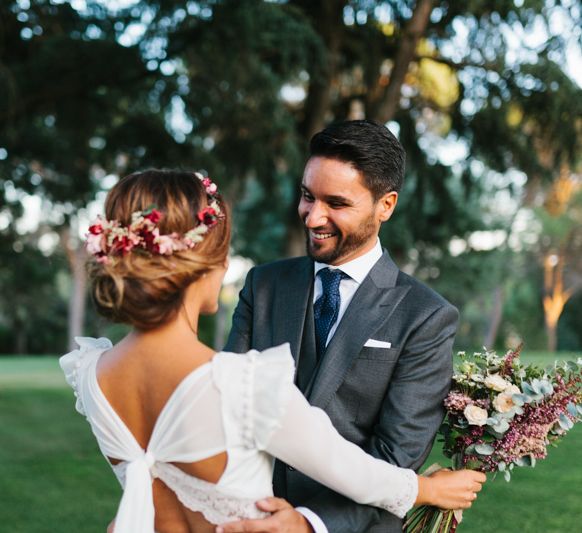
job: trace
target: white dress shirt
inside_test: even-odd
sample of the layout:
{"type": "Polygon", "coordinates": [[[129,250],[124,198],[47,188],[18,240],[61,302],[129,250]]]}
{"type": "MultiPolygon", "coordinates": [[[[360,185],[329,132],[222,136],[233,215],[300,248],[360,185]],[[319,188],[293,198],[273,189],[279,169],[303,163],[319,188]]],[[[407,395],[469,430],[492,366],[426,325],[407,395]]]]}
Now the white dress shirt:
{"type": "MultiPolygon", "coordinates": [[[[383,254],[382,248],[379,239],[373,249],[361,256],[348,262],[338,266],[334,266],[318,262],[314,262],[314,293],[313,302],[316,302],[323,292],[321,279],[316,274],[324,268],[339,269],[350,277],[348,278],[342,278],[340,282],[339,293],[340,291],[340,306],[338,316],[336,321],[331,328],[326,343],[327,347],[336,330],[346,310],[357,290],[370,271],[383,254]]],[[[324,523],[318,515],[306,507],[297,507],[296,510],[302,514],[308,521],[316,533],[329,533],[327,528],[324,523]]]]}
{"type": "Polygon", "coordinates": [[[383,254],[382,247],[378,239],[373,249],[361,256],[348,262],[338,266],[334,266],[323,263],[315,262],[314,267],[315,284],[314,287],[314,304],[323,293],[321,278],[316,274],[324,268],[339,269],[350,277],[341,279],[339,290],[340,294],[340,306],[338,316],[336,321],[331,328],[326,343],[327,346],[334,334],[348,306],[357,290],[370,271],[383,254]]]}

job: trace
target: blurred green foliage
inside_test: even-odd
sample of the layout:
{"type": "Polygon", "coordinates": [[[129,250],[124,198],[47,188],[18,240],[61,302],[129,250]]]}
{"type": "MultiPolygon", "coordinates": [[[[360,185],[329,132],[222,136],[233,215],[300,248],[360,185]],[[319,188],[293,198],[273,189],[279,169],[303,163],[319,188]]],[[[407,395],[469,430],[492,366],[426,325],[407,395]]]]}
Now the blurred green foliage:
{"type": "MultiPolygon", "coordinates": [[[[535,208],[564,165],[576,172],[580,156],[582,102],[579,86],[566,75],[568,50],[580,47],[581,12],[572,1],[483,1],[435,2],[429,17],[422,20],[417,3],[399,0],[246,1],[139,0],[120,10],[105,1],[89,0],[76,9],[66,0],[6,0],[0,4],[0,249],[0,352],[61,352],[66,343],[68,303],[73,291],[65,254],[46,242],[49,237],[74,246],[84,207],[111,187],[111,178],[147,167],[207,168],[234,206],[234,251],[260,262],[302,252],[302,233],[295,209],[309,136],[331,121],[362,116],[391,124],[407,151],[407,176],[395,217],[382,229],[381,240],[402,267],[435,287],[462,310],[463,321],[457,343],[464,347],[479,345],[488,336],[501,345],[519,335],[533,347],[544,346],[539,250],[535,246],[509,247],[508,240],[488,252],[471,245],[469,238],[477,230],[509,230],[518,207],[535,208]],[[37,230],[18,230],[26,193],[42,197],[42,220],[37,230]],[[540,30],[549,33],[534,46],[519,37],[540,30]],[[462,253],[451,253],[452,238],[468,243],[462,253]],[[502,320],[492,297],[501,294],[502,320]],[[419,23],[420,35],[411,33],[411,22],[419,23]],[[391,75],[401,65],[406,76],[391,75]],[[555,20],[561,21],[563,31],[555,31],[555,20]]],[[[90,309],[84,323],[87,334],[121,335],[124,329],[103,324],[90,309]]],[[[580,347],[575,320],[564,320],[559,329],[559,342],[580,347]]],[[[213,321],[201,325],[207,338],[213,338],[213,321]]],[[[575,299],[565,310],[564,318],[580,305],[575,299]]]]}

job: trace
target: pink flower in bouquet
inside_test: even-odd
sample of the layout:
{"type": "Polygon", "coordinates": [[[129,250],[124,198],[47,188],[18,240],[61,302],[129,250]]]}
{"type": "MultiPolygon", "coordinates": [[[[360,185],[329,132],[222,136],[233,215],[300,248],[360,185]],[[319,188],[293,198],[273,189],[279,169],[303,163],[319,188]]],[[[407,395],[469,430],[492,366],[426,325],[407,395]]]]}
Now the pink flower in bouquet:
{"type": "Polygon", "coordinates": [[[467,395],[461,392],[453,390],[447,396],[444,401],[444,405],[447,410],[451,412],[455,412],[462,413],[467,406],[473,403],[472,399],[467,395]]]}

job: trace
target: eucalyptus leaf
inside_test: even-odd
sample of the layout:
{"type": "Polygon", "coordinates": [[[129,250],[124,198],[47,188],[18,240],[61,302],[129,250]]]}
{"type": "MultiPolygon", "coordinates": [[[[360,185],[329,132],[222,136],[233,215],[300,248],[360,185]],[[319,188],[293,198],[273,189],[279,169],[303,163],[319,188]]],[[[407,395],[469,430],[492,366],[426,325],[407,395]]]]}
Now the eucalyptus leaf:
{"type": "Polygon", "coordinates": [[[471,444],[466,448],[465,453],[468,455],[472,455],[476,453],[476,446],[475,444],[471,444]]]}
{"type": "Polygon", "coordinates": [[[515,405],[520,406],[530,402],[532,398],[524,394],[518,393],[512,395],[512,400],[515,405]]]}
{"type": "Polygon", "coordinates": [[[547,380],[541,380],[539,385],[540,393],[541,394],[545,395],[549,395],[553,393],[554,392],[554,388],[552,384],[552,383],[547,380]]]}
{"type": "Polygon", "coordinates": [[[475,451],[480,455],[487,456],[492,455],[495,451],[493,447],[487,444],[477,444],[475,447],[475,451]]]}
{"type": "Polygon", "coordinates": [[[542,393],[541,388],[541,383],[539,379],[535,378],[531,381],[531,383],[530,385],[535,395],[540,394],[542,393]]]}
{"type": "Polygon", "coordinates": [[[523,467],[527,467],[532,465],[531,457],[528,455],[515,459],[514,463],[518,466],[523,467]]]}
{"type": "Polygon", "coordinates": [[[572,421],[565,414],[561,414],[558,422],[561,428],[567,431],[571,429],[574,425],[572,421]]]}
{"type": "Polygon", "coordinates": [[[509,470],[505,470],[504,473],[504,478],[506,482],[510,482],[511,478],[511,472],[509,470]]]}

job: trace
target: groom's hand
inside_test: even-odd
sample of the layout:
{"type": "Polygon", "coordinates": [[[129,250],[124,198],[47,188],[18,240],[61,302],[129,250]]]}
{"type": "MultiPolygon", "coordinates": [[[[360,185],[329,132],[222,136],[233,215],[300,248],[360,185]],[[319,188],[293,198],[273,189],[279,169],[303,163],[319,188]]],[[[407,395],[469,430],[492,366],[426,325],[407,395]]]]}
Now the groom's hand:
{"type": "Polygon", "coordinates": [[[313,533],[313,529],[305,517],[297,511],[284,499],[271,497],[257,502],[256,505],[260,510],[272,513],[270,517],[258,520],[243,520],[221,525],[216,528],[216,533],[243,533],[247,532],[262,533],[313,533]]]}

